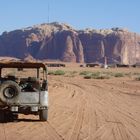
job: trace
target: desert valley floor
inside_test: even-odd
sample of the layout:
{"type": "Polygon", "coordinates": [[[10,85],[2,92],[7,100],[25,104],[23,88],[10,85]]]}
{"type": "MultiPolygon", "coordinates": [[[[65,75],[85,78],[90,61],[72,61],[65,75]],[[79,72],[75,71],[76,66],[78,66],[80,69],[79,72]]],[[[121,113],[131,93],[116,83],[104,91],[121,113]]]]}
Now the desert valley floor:
{"type": "MultiPolygon", "coordinates": [[[[6,123],[0,123],[0,140],[140,140],[140,81],[136,81],[133,77],[113,77],[109,79],[85,79],[78,74],[74,76],[63,75],[59,76],[51,75],[48,76],[49,84],[49,113],[48,122],[42,122],[38,121],[38,116],[28,115],[30,116],[20,115],[18,121],[6,123]]],[[[58,68],[67,71],[77,71],[74,73],[81,71],[100,71],[100,69],[88,68],[73,67],[69,66],[68,68],[58,68]]],[[[135,68],[130,69],[126,68],[121,69],[108,69],[103,71],[111,71],[115,72],[118,71],[130,73],[132,72],[136,73],[140,72],[138,68],[134,69],[135,68]]],[[[48,69],[55,70],[56,68],[50,68],[48,69]]]]}

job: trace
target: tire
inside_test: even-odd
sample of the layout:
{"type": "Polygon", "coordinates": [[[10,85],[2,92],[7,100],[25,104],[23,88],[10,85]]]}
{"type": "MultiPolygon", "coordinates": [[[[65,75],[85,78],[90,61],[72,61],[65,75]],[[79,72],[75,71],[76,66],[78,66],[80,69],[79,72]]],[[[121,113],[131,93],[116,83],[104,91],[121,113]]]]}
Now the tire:
{"type": "Polygon", "coordinates": [[[2,114],[1,118],[1,122],[13,122],[13,121],[18,119],[18,115],[16,114],[14,114],[10,111],[3,111],[2,114]]]}
{"type": "Polygon", "coordinates": [[[40,110],[40,114],[39,115],[40,121],[47,121],[48,119],[48,109],[43,109],[45,110],[40,110]]]}
{"type": "Polygon", "coordinates": [[[8,122],[13,122],[14,120],[14,116],[12,112],[5,112],[5,121],[8,122]]]}
{"type": "Polygon", "coordinates": [[[16,97],[20,92],[20,88],[18,84],[16,82],[8,80],[8,81],[3,82],[0,86],[0,99],[5,105],[7,102],[8,99],[8,102],[16,97]]]}
{"type": "Polygon", "coordinates": [[[0,123],[2,123],[6,122],[5,116],[5,112],[2,110],[0,110],[0,123]]]}

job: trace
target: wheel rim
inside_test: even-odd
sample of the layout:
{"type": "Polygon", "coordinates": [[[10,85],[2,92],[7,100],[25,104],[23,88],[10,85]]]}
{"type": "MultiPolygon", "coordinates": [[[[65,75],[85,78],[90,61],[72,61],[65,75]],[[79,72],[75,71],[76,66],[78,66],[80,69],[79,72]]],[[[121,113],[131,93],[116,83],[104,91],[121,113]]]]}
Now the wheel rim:
{"type": "Polygon", "coordinates": [[[15,89],[10,87],[9,87],[5,88],[5,89],[3,93],[6,98],[10,99],[14,97],[16,93],[15,89]]]}

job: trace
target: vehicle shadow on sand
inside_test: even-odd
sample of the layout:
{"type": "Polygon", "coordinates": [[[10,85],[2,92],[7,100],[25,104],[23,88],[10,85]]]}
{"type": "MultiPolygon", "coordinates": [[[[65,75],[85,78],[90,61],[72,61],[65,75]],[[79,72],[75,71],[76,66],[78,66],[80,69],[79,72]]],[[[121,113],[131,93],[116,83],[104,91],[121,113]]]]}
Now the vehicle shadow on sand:
{"type": "Polygon", "coordinates": [[[29,119],[21,118],[21,119],[7,120],[1,121],[0,119],[0,124],[3,123],[11,123],[24,122],[43,122],[38,119],[29,119]]]}
{"type": "Polygon", "coordinates": [[[17,119],[12,122],[40,122],[40,120],[38,119],[27,119],[23,118],[21,119],[17,119]]]}

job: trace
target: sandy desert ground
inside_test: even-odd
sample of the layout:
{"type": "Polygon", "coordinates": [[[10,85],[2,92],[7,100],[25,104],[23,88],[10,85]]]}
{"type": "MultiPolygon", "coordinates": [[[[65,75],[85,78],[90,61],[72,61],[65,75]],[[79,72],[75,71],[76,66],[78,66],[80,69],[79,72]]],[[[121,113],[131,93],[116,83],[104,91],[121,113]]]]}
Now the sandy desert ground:
{"type": "MultiPolygon", "coordinates": [[[[136,81],[131,77],[127,77],[104,79],[85,79],[81,76],[52,76],[54,75],[48,77],[49,81],[49,117],[48,122],[42,122],[38,121],[38,117],[30,115],[28,116],[20,115],[19,120],[15,122],[5,123],[0,123],[0,140],[140,140],[140,81],[136,81]]],[[[79,68],[75,66],[68,66],[70,67],[60,69],[67,70],[80,71],[87,70],[94,71],[94,68],[79,68]]],[[[139,69],[114,69],[108,71],[114,71],[139,72],[139,69]]],[[[48,68],[53,70],[57,68],[55,68],[48,68]]]]}

